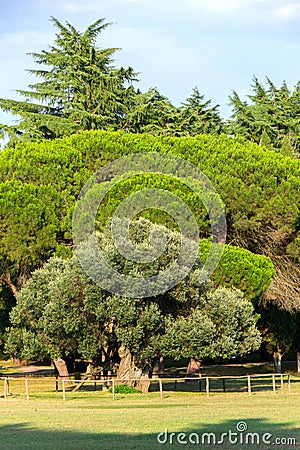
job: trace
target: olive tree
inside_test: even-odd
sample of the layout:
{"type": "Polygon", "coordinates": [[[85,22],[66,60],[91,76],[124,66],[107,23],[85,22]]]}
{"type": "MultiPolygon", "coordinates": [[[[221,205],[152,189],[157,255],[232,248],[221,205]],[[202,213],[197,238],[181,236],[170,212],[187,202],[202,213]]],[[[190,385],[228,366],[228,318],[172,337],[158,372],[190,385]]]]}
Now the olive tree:
{"type": "MultiPolygon", "coordinates": [[[[36,270],[17,294],[17,303],[11,313],[11,325],[6,344],[6,351],[12,356],[29,359],[52,358],[71,358],[82,357],[102,366],[118,367],[118,378],[138,378],[148,376],[156,359],[163,356],[199,358],[207,356],[214,358],[231,358],[247,353],[259,347],[261,337],[255,326],[256,319],[252,305],[239,291],[221,288],[213,292],[209,290],[209,284],[201,282],[201,262],[196,262],[189,274],[173,288],[154,296],[139,298],[109,292],[94,282],[84,271],[75,256],[70,259],[52,258],[40,269],[36,270]]],[[[132,223],[135,249],[145,249],[150,231],[157,230],[163,231],[168,238],[164,254],[149,263],[135,264],[121,255],[113,245],[112,238],[107,229],[98,235],[99,244],[107,260],[123,274],[145,277],[162,272],[170,258],[175,258],[182,241],[181,234],[151,223],[144,218],[132,223]]],[[[86,242],[81,248],[93,265],[95,255],[86,242]]]]}

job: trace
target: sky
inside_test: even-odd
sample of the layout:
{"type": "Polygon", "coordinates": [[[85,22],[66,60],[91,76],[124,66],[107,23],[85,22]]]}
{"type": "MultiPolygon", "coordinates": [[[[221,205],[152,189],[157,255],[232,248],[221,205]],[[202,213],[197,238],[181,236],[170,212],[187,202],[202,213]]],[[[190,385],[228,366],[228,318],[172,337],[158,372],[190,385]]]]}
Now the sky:
{"type": "MultiPolygon", "coordinates": [[[[206,100],[211,99],[213,105],[219,104],[221,115],[227,119],[231,113],[228,97],[234,89],[244,99],[251,91],[251,81],[254,75],[264,83],[267,75],[277,86],[285,80],[291,90],[300,79],[300,0],[49,0],[14,0],[3,4],[1,8],[0,25],[0,59],[1,63],[0,80],[0,98],[23,99],[14,91],[25,87],[38,80],[24,70],[35,68],[34,59],[25,53],[39,52],[54,42],[55,29],[49,18],[53,16],[63,23],[67,21],[82,31],[100,17],[113,24],[98,38],[97,45],[102,48],[115,47],[122,49],[115,54],[115,66],[134,67],[139,74],[139,88],[144,91],[154,86],[175,105],[180,106],[192,92],[196,85],[206,100]]],[[[0,112],[0,123],[12,123],[12,118],[0,112]]]]}

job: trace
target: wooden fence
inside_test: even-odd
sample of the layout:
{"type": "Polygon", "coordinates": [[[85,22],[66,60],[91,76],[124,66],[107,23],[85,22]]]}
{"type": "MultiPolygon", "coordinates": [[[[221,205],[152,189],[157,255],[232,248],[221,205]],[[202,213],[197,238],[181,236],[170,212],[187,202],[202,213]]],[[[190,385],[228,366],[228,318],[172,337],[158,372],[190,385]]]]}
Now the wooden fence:
{"type": "MultiPolygon", "coordinates": [[[[185,391],[192,389],[205,393],[208,398],[212,392],[217,392],[221,391],[226,392],[230,391],[232,392],[245,391],[250,396],[256,391],[270,388],[275,394],[279,388],[281,392],[291,393],[291,378],[290,374],[262,374],[258,375],[228,376],[202,376],[198,378],[191,378],[187,377],[179,378],[153,378],[145,380],[150,386],[151,391],[157,391],[162,399],[164,391],[177,391],[184,382],[185,391]],[[237,382],[239,379],[239,389],[237,389],[237,382]],[[218,383],[218,388],[212,387],[218,383]]],[[[133,379],[127,380],[114,378],[98,380],[89,378],[82,380],[72,380],[48,378],[41,379],[40,377],[8,377],[0,377],[0,379],[3,383],[3,399],[11,395],[20,395],[25,396],[29,401],[31,392],[35,397],[50,392],[50,386],[55,382],[55,392],[61,392],[63,400],[66,400],[67,394],[71,396],[72,392],[76,392],[82,387],[88,387],[97,390],[97,386],[103,390],[109,387],[111,388],[112,399],[115,400],[117,384],[124,384],[128,381],[142,382],[138,379],[133,379]],[[39,389],[32,388],[35,383],[39,383],[39,389]],[[43,389],[43,381],[46,385],[43,389]],[[62,386],[59,390],[59,382],[62,386]],[[13,385],[13,392],[10,386],[13,385]]],[[[52,393],[54,389],[51,389],[52,393]]]]}

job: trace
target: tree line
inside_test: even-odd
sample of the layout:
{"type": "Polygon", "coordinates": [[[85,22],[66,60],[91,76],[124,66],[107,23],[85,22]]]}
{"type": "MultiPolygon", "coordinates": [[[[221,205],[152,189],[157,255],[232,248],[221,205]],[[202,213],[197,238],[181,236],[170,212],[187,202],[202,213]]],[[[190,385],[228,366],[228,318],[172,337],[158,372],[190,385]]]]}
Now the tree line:
{"type": "Polygon", "coordinates": [[[82,33],[68,22],[64,24],[52,16],[51,20],[57,31],[55,40],[48,50],[43,50],[39,53],[30,53],[38,67],[28,72],[40,80],[36,83],[29,85],[27,90],[16,90],[25,100],[0,99],[0,108],[4,111],[14,114],[20,119],[16,125],[0,125],[1,134],[9,136],[9,146],[13,146],[20,140],[31,140],[52,139],[65,136],[84,130],[123,130],[135,133],[148,133],[167,136],[194,136],[201,133],[218,134],[224,133],[234,136],[240,136],[259,144],[294,157],[299,155],[299,113],[300,83],[290,90],[284,81],[280,87],[276,87],[268,77],[266,87],[254,76],[252,86],[252,94],[247,96],[247,100],[243,101],[235,90],[228,98],[232,107],[232,117],[226,121],[222,119],[218,110],[219,105],[212,105],[211,99],[207,101],[196,86],[189,97],[177,108],[169,100],[153,86],[143,93],[138,87],[138,73],[131,67],[115,67],[113,60],[117,48],[99,48],[96,40],[111,24],[102,19],[95,21],[82,33]]]}

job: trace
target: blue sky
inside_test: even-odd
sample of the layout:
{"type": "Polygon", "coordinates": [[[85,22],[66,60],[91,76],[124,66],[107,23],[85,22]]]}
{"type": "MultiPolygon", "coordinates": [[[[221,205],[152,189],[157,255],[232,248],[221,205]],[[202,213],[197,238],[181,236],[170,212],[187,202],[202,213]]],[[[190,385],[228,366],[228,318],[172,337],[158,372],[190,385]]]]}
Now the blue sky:
{"type": "MultiPolygon", "coordinates": [[[[36,79],[25,72],[25,68],[34,68],[34,61],[25,53],[44,49],[53,42],[55,30],[49,19],[51,15],[62,21],[67,20],[77,28],[83,30],[98,18],[105,17],[107,22],[113,22],[112,26],[104,32],[98,42],[99,47],[118,47],[122,49],[116,54],[116,65],[131,66],[139,73],[140,81],[139,86],[143,91],[154,85],[176,105],[180,105],[191,93],[196,84],[206,98],[221,106],[220,111],[224,117],[228,117],[231,111],[228,105],[228,96],[234,88],[243,98],[250,90],[251,79],[254,74],[263,82],[268,75],[275,84],[281,84],[284,79],[292,89],[300,78],[300,0],[70,0],[15,0],[5,3],[1,10],[0,29],[1,47],[0,98],[21,98],[13,90],[24,88],[36,79]]],[[[12,122],[10,118],[0,113],[0,121],[12,122]]]]}

